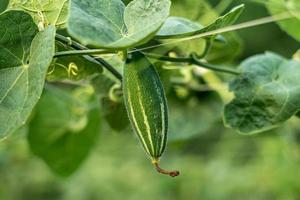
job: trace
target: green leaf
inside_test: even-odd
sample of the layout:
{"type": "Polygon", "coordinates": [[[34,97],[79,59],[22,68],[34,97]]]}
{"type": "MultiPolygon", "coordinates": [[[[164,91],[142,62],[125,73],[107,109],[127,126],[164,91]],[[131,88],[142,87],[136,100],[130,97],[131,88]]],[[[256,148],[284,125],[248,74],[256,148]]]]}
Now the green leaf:
{"type": "Polygon", "coordinates": [[[97,76],[91,80],[91,83],[94,88],[95,91],[100,98],[107,97],[109,96],[109,92],[111,88],[112,88],[115,83],[112,79],[102,74],[97,76]]]}
{"type": "Polygon", "coordinates": [[[70,175],[78,169],[89,153],[97,139],[100,132],[100,116],[98,104],[91,88],[81,88],[74,91],[63,90],[61,89],[49,86],[46,89],[40,101],[37,105],[35,114],[29,125],[29,132],[28,139],[30,147],[34,154],[43,159],[52,170],[59,175],[65,177],[70,175]]]}
{"type": "Polygon", "coordinates": [[[221,115],[222,107],[222,102],[219,96],[215,93],[204,93],[198,98],[194,97],[189,99],[185,101],[181,101],[177,98],[168,98],[168,101],[170,113],[169,120],[170,124],[169,133],[169,141],[176,141],[181,140],[190,139],[196,136],[206,134],[215,126],[216,122],[220,119],[221,115]]]}
{"type": "Polygon", "coordinates": [[[0,13],[6,10],[7,6],[8,6],[9,0],[1,0],[0,3],[0,13]]]}
{"type": "MultiPolygon", "coordinates": [[[[123,100],[118,95],[116,100],[112,100],[111,94],[112,90],[116,84],[111,78],[103,74],[100,75],[92,79],[91,82],[93,86],[96,93],[100,98],[101,107],[102,115],[105,120],[108,124],[110,128],[118,132],[120,132],[124,130],[128,127],[129,123],[128,115],[127,114],[125,105],[123,100]]],[[[116,95],[118,94],[113,94],[116,95]]]]}
{"type": "Polygon", "coordinates": [[[214,43],[214,44],[206,59],[207,59],[208,62],[219,63],[223,65],[226,63],[230,63],[242,53],[243,47],[243,41],[236,32],[229,32],[224,34],[223,35],[226,41],[225,43],[214,43]]]}
{"type": "Polygon", "coordinates": [[[115,102],[111,100],[107,97],[105,97],[101,99],[101,109],[103,113],[103,116],[106,121],[112,129],[118,132],[120,132],[124,130],[128,127],[129,123],[128,115],[127,114],[125,105],[123,101],[119,102],[115,102]]]}
{"type": "Polygon", "coordinates": [[[82,0],[71,0],[70,11],[70,16],[68,22],[68,30],[70,34],[85,45],[91,45],[104,48],[119,49],[124,49],[138,45],[149,41],[158,30],[169,15],[170,1],[168,0],[135,0],[131,2],[125,7],[124,3],[120,0],[92,0],[88,1],[82,0]]]}
{"type": "Polygon", "coordinates": [[[37,28],[29,15],[20,11],[8,11],[1,15],[0,16],[0,27],[5,27],[0,30],[0,78],[1,82],[0,93],[0,138],[3,138],[25,123],[35,105],[39,99],[43,89],[46,73],[49,66],[54,55],[55,48],[54,44],[55,36],[55,28],[51,26],[34,36],[37,32],[37,28]]]}
{"type": "Polygon", "coordinates": [[[193,22],[187,19],[179,17],[169,17],[156,35],[157,38],[162,39],[181,38],[188,37],[216,30],[230,25],[234,23],[238,18],[242,12],[244,8],[243,4],[234,8],[226,14],[225,15],[218,18],[212,23],[205,27],[195,22],[193,22]]]}
{"type": "Polygon", "coordinates": [[[281,28],[285,31],[290,35],[299,41],[300,41],[300,0],[288,0],[290,1],[282,0],[269,0],[262,2],[265,3],[268,9],[272,15],[282,14],[287,13],[291,14],[292,18],[279,21],[278,22],[281,28]]]}
{"type": "Polygon", "coordinates": [[[35,21],[37,25],[41,22],[47,25],[48,24],[54,25],[60,28],[64,28],[66,25],[67,18],[68,12],[69,0],[11,0],[10,3],[9,8],[12,9],[18,9],[26,11],[31,14],[35,21]]]}
{"type": "MultiPolygon", "coordinates": [[[[181,0],[173,0],[172,3],[171,16],[179,16],[185,18],[191,19],[195,23],[206,25],[208,25],[213,22],[218,18],[218,15],[211,6],[210,4],[205,1],[185,0],[184,2],[181,0]]],[[[197,39],[189,40],[179,43],[176,43],[176,48],[174,48],[175,44],[170,44],[166,46],[170,46],[176,52],[180,55],[184,56],[188,56],[191,52],[196,52],[200,55],[203,53],[206,45],[206,40],[201,38],[197,39]]],[[[236,52],[238,52],[236,48],[231,48],[231,40],[236,44],[240,42],[234,38],[234,41],[231,36],[227,37],[227,34],[222,35],[225,39],[226,43],[224,45],[224,39],[219,36],[218,34],[215,41],[222,41],[214,44],[212,51],[211,50],[209,55],[213,53],[213,54],[221,52],[221,54],[226,54],[226,60],[231,54],[231,58],[237,55],[236,52]],[[217,46],[218,52],[214,51],[216,44],[217,46]]],[[[215,56],[214,54],[211,60],[215,61],[215,56]]],[[[219,61],[219,53],[217,58],[219,61]]],[[[223,55],[220,56],[224,57],[223,55]]]]}
{"type": "Polygon", "coordinates": [[[272,53],[267,53],[265,54],[252,57],[243,62],[240,67],[242,74],[233,81],[230,86],[230,90],[234,92],[235,98],[225,107],[224,114],[224,121],[226,125],[235,129],[242,134],[248,134],[257,133],[271,129],[280,125],[300,110],[300,92],[299,88],[300,82],[299,76],[300,72],[300,61],[289,60],[272,53]]]}
{"type": "Polygon", "coordinates": [[[179,17],[175,17],[171,16],[170,18],[169,16],[159,31],[157,32],[156,37],[159,38],[163,39],[164,38],[175,38],[186,37],[184,36],[191,34],[192,36],[194,32],[198,30],[200,30],[204,28],[204,26],[200,24],[189,20],[185,18],[179,17]]]}

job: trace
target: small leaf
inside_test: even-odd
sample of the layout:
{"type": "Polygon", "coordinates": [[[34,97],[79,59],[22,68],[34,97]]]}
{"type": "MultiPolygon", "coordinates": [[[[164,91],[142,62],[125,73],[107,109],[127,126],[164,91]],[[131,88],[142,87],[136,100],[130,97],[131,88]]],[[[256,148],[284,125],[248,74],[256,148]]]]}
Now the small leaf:
{"type": "Polygon", "coordinates": [[[92,0],[88,1],[82,0],[71,0],[70,11],[70,15],[68,23],[68,30],[71,35],[86,45],[91,45],[104,48],[123,49],[147,42],[155,33],[160,27],[169,15],[170,1],[168,0],[135,0],[131,2],[125,7],[124,3],[120,0],[92,0]]]}
{"type": "Polygon", "coordinates": [[[69,0],[15,0],[11,0],[10,3],[9,8],[12,9],[18,9],[27,11],[33,18],[37,25],[41,22],[45,22],[43,23],[48,24],[54,25],[60,28],[64,28],[66,25],[68,12],[69,0]]]}
{"type": "Polygon", "coordinates": [[[70,91],[48,86],[36,108],[36,112],[29,125],[29,131],[28,140],[32,151],[35,154],[46,162],[49,167],[56,173],[61,176],[69,176],[76,170],[77,170],[89,153],[97,139],[100,132],[100,114],[96,99],[91,88],[81,88],[74,91],[70,91]]]}
{"type": "Polygon", "coordinates": [[[120,132],[128,127],[129,123],[128,114],[127,116],[126,108],[124,102],[115,102],[106,97],[105,97],[101,99],[101,109],[103,113],[103,116],[106,121],[113,130],[120,132]]]}
{"type": "Polygon", "coordinates": [[[218,18],[212,23],[208,26],[204,27],[200,24],[181,17],[169,17],[156,35],[157,38],[162,39],[181,38],[188,37],[216,30],[230,25],[234,23],[240,15],[244,9],[244,5],[243,4],[234,8],[226,14],[225,15],[218,18]]]}
{"type": "Polygon", "coordinates": [[[208,62],[219,63],[223,65],[225,64],[223,63],[229,63],[231,62],[241,54],[243,49],[243,41],[237,33],[233,32],[229,32],[229,33],[222,34],[227,42],[225,43],[214,43],[214,44],[206,59],[207,59],[208,62]]]}
{"type": "Polygon", "coordinates": [[[257,133],[271,129],[280,125],[300,110],[300,92],[299,88],[300,82],[299,76],[300,72],[300,61],[289,60],[272,53],[267,53],[265,54],[252,57],[243,62],[240,68],[243,73],[239,76],[231,83],[230,88],[235,94],[235,98],[225,107],[224,114],[224,121],[226,125],[235,129],[242,134],[248,134],[257,133]]]}
{"type": "Polygon", "coordinates": [[[98,76],[94,78],[93,78],[91,82],[93,86],[96,93],[100,98],[101,107],[102,115],[106,122],[108,123],[109,127],[118,132],[120,132],[124,130],[128,127],[129,123],[129,121],[125,106],[123,100],[118,98],[118,100],[114,102],[111,98],[110,93],[115,85],[116,84],[113,80],[106,76],[102,74],[98,76]]]}
{"type": "Polygon", "coordinates": [[[156,38],[175,38],[185,37],[187,35],[191,34],[191,35],[196,31],[204,28],[204,26],[198,23],[194,22],[191,21],[185,18],[179,17],[173,17],[174,16],[167,18],[167,19],[161,28],[156,35],[156,38]]]}
{"type": "Polygon", "coordinates": [[[51,25],[43,31],[34,36],[37,32],[37,28],[29,15],[20,11],[9,11],[0,15],[0,27],[5,27],[0,30],[0,78],[1,82],[0,93],[0,138],[4,137],[18,128],[25,123],[35,105],[39,99],[43,89],[46,73],[49,66],[54,55],[55,47],[54,43],[55,39],[55,28],[51,25]]]}
{"type": "Polygon", "coordinates": [[[109,92],[111,88],[114,84],[115,82],[113,80],[106,76],[102,74],[101,74],[92,79],[91,82],[92,86],[93,86],[96,93],[100,98],[107,97],[109,96],[109,92]]]}
{"type": "Polygon", "coordinates": [[[266,4],[266,5],[272,15],[282,14],[286,14],[289,13],[292,17],[293,18],[278,21],[278,23],[282,29],[288,33],[290,35],[299,41],[300,41],[300,0],[288,0],[290,1],[282,0],[268,0],[262,2],[266,4]]]}

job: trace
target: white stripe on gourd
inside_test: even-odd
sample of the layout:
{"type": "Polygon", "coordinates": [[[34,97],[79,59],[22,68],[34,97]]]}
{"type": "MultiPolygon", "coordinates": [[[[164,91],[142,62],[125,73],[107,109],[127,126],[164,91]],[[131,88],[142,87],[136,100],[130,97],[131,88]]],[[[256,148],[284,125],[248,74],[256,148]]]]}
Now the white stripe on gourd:
{"type": "Polygon", "coordinates": [[[145,141],[143,138],[142,134],[140,133],[142,133],[139,129],[133,108],[133,105],[131,101],[130,91],[127,91],[128,95],[128,99],[127,99],[129,104],[128,109],[129,107],[129,111],[127,111],[131,114],[129,114],[132,118],[132,120],[134,128],[134,129],[138,130],[135,132],[138,134],[139,138],[142,142],[142,144],[144,148],[149,155],[151,154],[148,149],[145,141]]]}
{"type": "Polygon", "coordinates": [[[154,155],[155,153],[155,152],[152,139],[151,132],[149,124],[148,118],[146,114],[145,110],[143,106],[142,100],[140,94],[141,96],[141,93],[139,85],[137,85],[138,93],[139,106],[140,106],[144,120],[144,122],[148,136],[149,142],[150,142],[151,150],[152,153],[149,155],[154,155]]]}

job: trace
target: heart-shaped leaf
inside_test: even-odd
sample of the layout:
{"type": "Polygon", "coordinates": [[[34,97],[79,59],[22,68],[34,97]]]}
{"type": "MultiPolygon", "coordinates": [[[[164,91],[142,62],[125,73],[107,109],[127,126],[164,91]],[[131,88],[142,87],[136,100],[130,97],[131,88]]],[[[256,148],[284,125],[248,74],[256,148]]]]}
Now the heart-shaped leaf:
{"type": "Polygon", "coordinates": [[[71,0],[70,11],[70,16],[68,22],[68,30],[70,34],[81,42],[86,45],[91,45],[104,48],[121,49],[132,47],[147,42],[159,29],[169,15],[170,4],[170,0],[135,0],[131,2],[125,7],[124,3],[120,0],[91,0],[87,1],[83,0],[71,0]]]}
{"type": "Polygon", "coordinates": [[[243,73],[239,76],[231,83],[230,88],[235,94],[235,98],[225,107],[224,114],[224,120],[226,125],[235,129],[241,133],[246,134],[256,133],[271,129],[280,125],[300,110],[300,81],[299,77],[300,71],[300,61],[289,60],[272,53],[267,53],[265,54],[252,57],[243,62],[240,68],[243,73]]]}
{"type": "Polygon", "coordinates": [[[54,172],[61,176],[69,176],[77,169],[88,155],[100,132],[100,116],[98,104],[91,88],[80,88],[79,90],[71,91],[64,90],[57,88],[48,86],[45,91],[40,101],[37,105],[35,114],[29,125],[29,132],[28,139],[32,152],[44,160],[54,172]]]}
{"type": "Polygon", "coordinates": [[[0,90],[0,138],[4,137],[18,128],[25,123],[33,108],[39,99],[42,92],[48,66],[49,66],[54,55],[55,47],[54,48],[55,32],[55,28],[51,25],[45,30],[37,34],[37,28],[29,14],[19,11],[9,11],[0,15],[0,79],[1,83],[0,90]]]}
{"type": "MultiPolygon", "coordinates": [[[[234,23],[238,18],[242,12],[244,8],[243,4],[234,8],[226,14],[218,18],[212,23],[205,27],[204,27],[198,23],[190,21],[190,20],[184,18],[178,17],[169,17],[156,35],[156,38],[162,39],[181,38],[192,36],[212,31],[228,26],[234,23]]],[[[213,35],[215,34],[210,34],[213,35]]]]}

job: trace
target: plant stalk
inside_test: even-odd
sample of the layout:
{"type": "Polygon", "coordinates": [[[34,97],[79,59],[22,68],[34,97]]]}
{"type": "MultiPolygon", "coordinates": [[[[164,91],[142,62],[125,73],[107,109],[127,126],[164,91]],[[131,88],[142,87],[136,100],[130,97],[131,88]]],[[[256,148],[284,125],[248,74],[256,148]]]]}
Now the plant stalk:
{"type": "Polygon", "coordinates": [[[198,59],[196,54],[191,54],[191,56],[189,57],[175,57],[163,56],[155,54],[145,53],[145,55],[151,58],[152,58],[163,61],[173,62],[182,63],[186,63],[196,65],[203,68],[209,69],[214,71],[226,73],[234,75],[238,75],[241,73],[237,71],[232,69],[227,68],[217,67],[213,65],[203,62],[198,59]]]}
{"type": "Polygon", "coordinates": [[[77,50],[65,51],[57,52],[54,57],[72,56],[75,55],[85,55],[102,54],[107,54],[116,53],[112,51],[109,51],[101,49],[89,49],[87,50],[77,50]]]}

